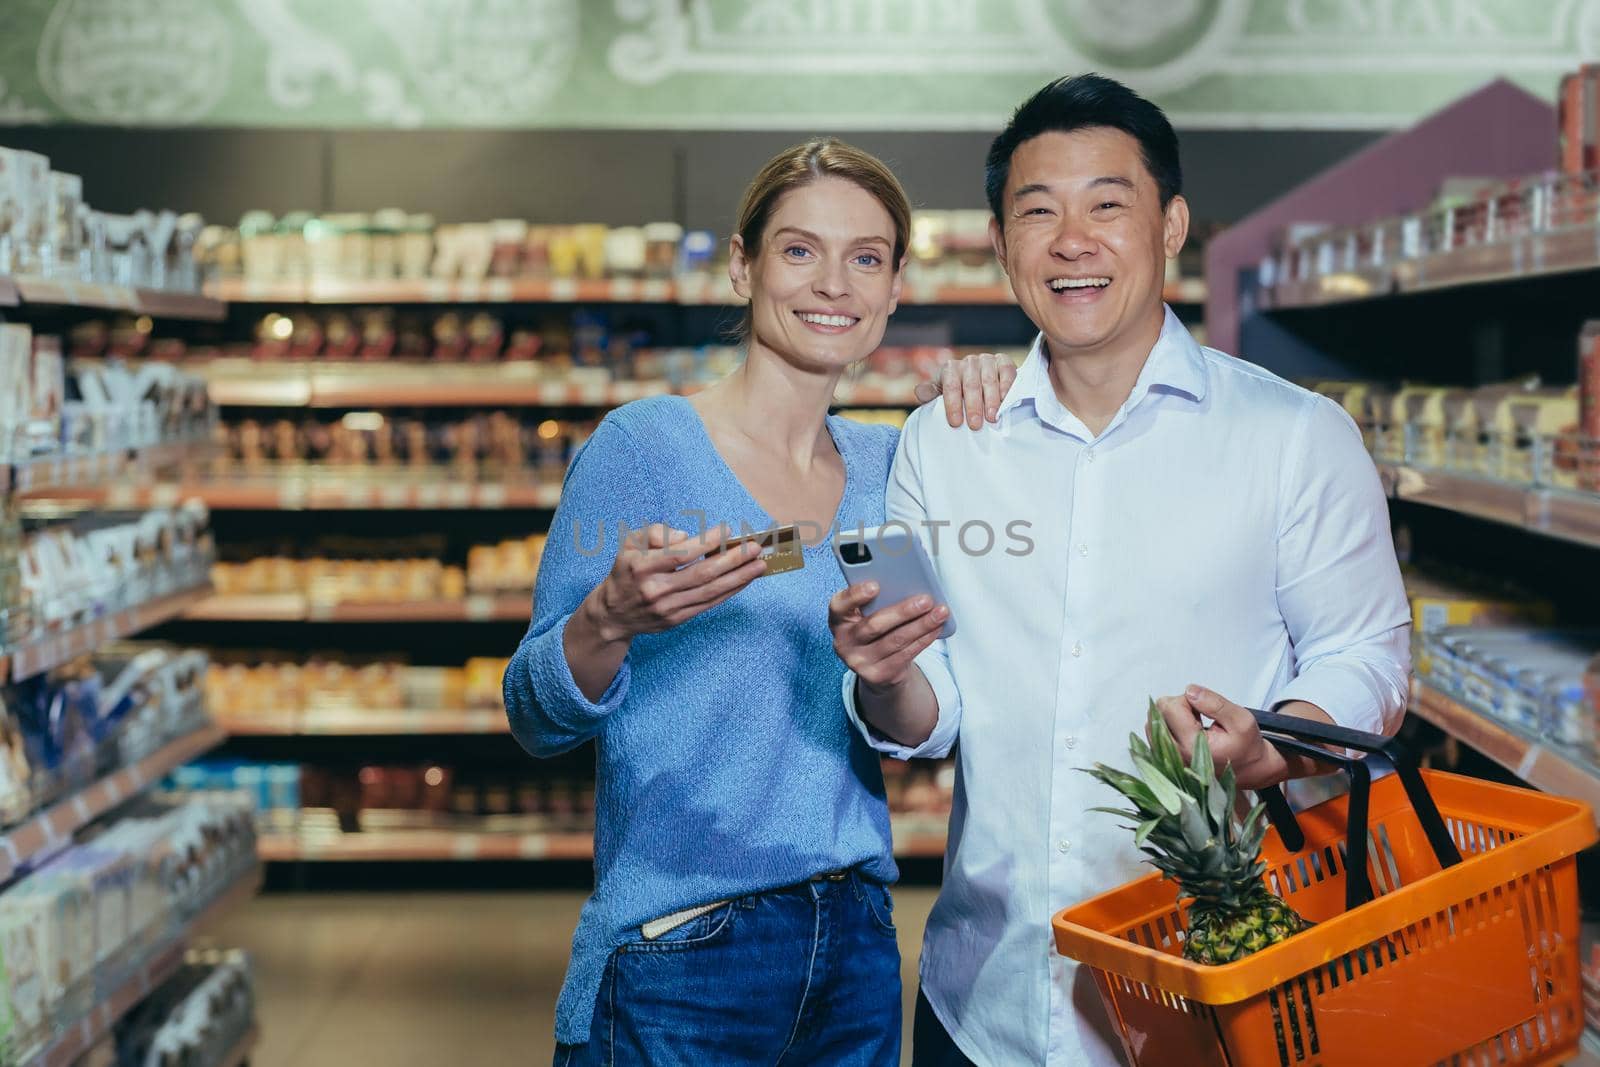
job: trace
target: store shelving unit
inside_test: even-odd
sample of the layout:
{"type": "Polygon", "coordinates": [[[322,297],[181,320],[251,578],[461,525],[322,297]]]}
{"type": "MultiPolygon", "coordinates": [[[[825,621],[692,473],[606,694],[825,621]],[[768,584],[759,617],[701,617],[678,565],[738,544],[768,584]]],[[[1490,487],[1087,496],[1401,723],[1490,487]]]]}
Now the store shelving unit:
{"type": "Polygon", "coordinates": [[[419,510],[524,510],[553,509],[560,499],[560,483],[476,482],[427,477],[412,480],[401,477],[386,478],[357,475],[342,478],[321,471],[307,470],[277,475],[198,479],[152,485],[121,485],[54,495],[77,499],[93,499],[112,509],[138,509],[171,505],[195,498],[212,510],[354,511],[419,510]]]}
{"type": "Polygon", "coordinates": [[[226,316],[226,303],[212,296],[189,293],[23,276],[13,277],[0,276],[0,306],[14,307],[28,305],[114,310],[160,318],[200,321],[220,321],[226,316]]]}
{"type": "MultiPolygon", "coordinates": [[[[593,859],[593,831],[557,833],[523,833],[459,830],[382,830],[351,833],[287,833],[263,835],[259,846],[263,860],[278,862],[359,861],[405,862],[426,861],[587,860],[593,859]]],[[[900,858],[941,858],[945,852],[945,835],[922,832],[903,834],[895,832],[895,855],[900,858]]]]}
{"type": "Polygon", "coordinates": [[[343,709],[285,710],[267,714],[245,714],[220,720],[230,737],[445,735],[509,735],[510,729],[504,709],[455,709],[401,708],[397,709],[343,709]]]}
{"type": "Polygon", "coordinates": [[[531,593],[494,596],[469,596],[463,599],[398,602],[321,601],[298,594],[271,594],[211,597],[194,604],[182,614],[189,620],[228,621],[405,623],[490,622],[526,622],[531,614],[531,593]]]}
{"type": "Polygon", "coordinates": [[[1593,547],[1600,547],[1600,494],[1521,485],[1447,471],[1394,464],[1379,464],[1380,475],[1391,498],[1419,503],[1593,547]]]}
{"type": "Polygon", "coordinates": [[[1563,752],[1532,734],[1450,698],[1419,682],[1413,682],[1411,711],[1499,764],[1533,786],[1549,792],[1582,800],[1593,807],[1600,819],[1600,768],[1576,754],[1563,752]]]}
{"type": "Polygon", "coordinates": [[[130,974],[80,1020],[68,1027],[35,1056],[25,1062],[24,1067],[71,1067],[111,1031],[115,1024],[141,1001],[177,972],[191,938],[258,892],[263,874],[259,866],[222,892],[184,927],[160,946],[146,954],[144,961],[133,968],[130,974]]]}
{"type": "Polygon", "coordinates": [[[210,725],[171,741],[143,760],[96,781],[82,790],[60,801],[0,836],[0,882],[8,881],[28,860],[67,841],[79,830],[125,801],[138,795],[178,767],[214,748],[224,740],[226,733],[216,725],[210,725]]]}
{"type": "Polygon", "coordinates": [[[4,666],[3,673],[15,682],[36,675],[79,656],[87,654],[104,644],[141,632],[182,614],[209,596],[210,587],[206,584],[119,610],[59,632],[38,637],[12,648],[0,661],[4,666]]]}
{"type": "MultiPolygon", "coordinates": [[[[220,300],[232,303],[353,305],[366,304],[497,304],[501,303],[664,304],[687,306],[726,306],[741,303],[724,279],[677,282],[657,279],[527,279],[490,278],[481,280],[304,281],[300,282],[254,283],[232,278],[218,283],[209,292],[220,300]]],[[[909,277],[901,302],[908,305],[983,305],[1015,303],[1008,285],[964,286],[918,284],[914,272],[909,277]]],[[[1205,282],[1188,277],[1168,284],[1163,295],[1169,303],[1196,304],[1205,302],[1205,282]]]]}

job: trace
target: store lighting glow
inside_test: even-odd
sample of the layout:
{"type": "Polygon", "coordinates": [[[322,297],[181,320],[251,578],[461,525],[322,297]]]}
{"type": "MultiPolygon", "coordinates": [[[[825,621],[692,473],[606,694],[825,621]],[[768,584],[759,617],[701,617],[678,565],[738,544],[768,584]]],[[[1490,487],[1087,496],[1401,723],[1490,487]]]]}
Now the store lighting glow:
{"type": "Polygon", "coordinates": [[[427,785],[433,787],[439,786],[443,780],[443,772],[441,768],[437,767],[430,767],[425,771],[424,780],[427,785]]]}
{"type": "Polygon", "coordinates": [[[552,440],[559,436],[560,432],[560,424],[554,420],[545,420],[538,425],[537,430],[537,435],[544,440],[552,440]]]}
{"type": "Polygon", "coordinates": [[[293,324],[289,318],[282,316],[277,316],[272,319],[269,329],[273,338],[280,340],[286,340],[290,338],[293,332],[293,324]]]}
{"type": "Polygon", "coordinates": [[[135,322],[135,328],[138,333],[145,335],[151,334],[153,328],[153,320],[151,316],[145,315],[140,315],[135,322]]]}
{"type": "Polygon", "coordinates": [[[381,413],[370,411],[350,412],[342,416],[341,423],[346,429],[357,431],[376,431],[382,429],[385,420],[381,413]]]}

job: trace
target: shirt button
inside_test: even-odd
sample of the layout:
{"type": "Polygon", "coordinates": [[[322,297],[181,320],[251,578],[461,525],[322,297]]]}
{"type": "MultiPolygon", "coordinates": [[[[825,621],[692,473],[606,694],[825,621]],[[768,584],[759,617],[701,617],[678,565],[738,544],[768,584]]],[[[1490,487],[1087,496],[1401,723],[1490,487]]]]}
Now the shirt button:
{"type": "Polygon", "coordinates": [[[1087,461],[1091,463],[1095,461],[1096,455],[1095,450],[1089,448],[1085,454],[1087,461]]]}
{"type": "Polygon", "coordinates": [[[1064,739],[1064,744],[1067,749],[1076,749],[1078,742],[1077,737],[1069,736],[1064,739]]]}
{"type": "Polygon", "coordinates": [[[1082,649],[1081,643],[1075,643],[1069,653],[1075,658],[1081,657],[1082,649]]]}
{"type": "Polygon", "coordinates": [[[1063,854],[1069,853],[1071,846],[1071,841],[1063,840],[1058,843],[1058,851],[1063,854]]]}
{"type": "Polygon", "coordinates": [[[1089,550],[1087,544],[1080,544],[1078,547],[1078,552],[1081,557],[1087,557],[1089,550]]]}

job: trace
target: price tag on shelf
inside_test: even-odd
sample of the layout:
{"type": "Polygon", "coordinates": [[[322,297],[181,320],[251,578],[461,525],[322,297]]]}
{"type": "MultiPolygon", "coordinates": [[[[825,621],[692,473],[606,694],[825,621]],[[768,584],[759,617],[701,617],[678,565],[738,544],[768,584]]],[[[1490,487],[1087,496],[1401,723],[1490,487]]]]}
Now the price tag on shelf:
{"type": "Polygon", "coordinates": [[[481,595],[469,595],[465,601],[465,614],[468,619],[474,621],[486,621],[493,618],[495,605],[492,597],[481,595]]]}
{"type": "Polygon", "coordinates": [[[330,621],[335,617],[339,605],[339,601],[318,598],[307,600],[307,617],[313,621],[330,621]]]}
{"type": "Polygon", "coordinates": [[[436,303],[449,302],[451,295],[451,286],[449,281],[444,279],[429,279],[424,283],[423,290],[426,301],[436,303]]]}
{"type": "Polygon", "coordinates": [[[469,279],[463,278],[457,286],[457,300],[464,302],[475,302],[481,299],[483,288],[483,283],[481,279],[469,279]]]}
{"type": "Polygon", "coordinates": [[[296,480],[289,480],[281,483],[278,487],[278,503],[280,508],[290,510],[300,510],[305,507],[308,497],[308,491],[306,486],[303,482],[296,480]]]}
{"type": "Polygon", "coordinates": [[[578,283],[575,279],[567,278],[555,278],[550,281],[550,299],[555,302],[573,302],[577,300],[579,291],[578,283]]]}
{"type": "Polygon", "coordinates": [[[444,492],[444,506],[449,508],[458,509],[470,508],[472,500],[472,486],[468,484],[452,483],[446,486],[444,492]]]}
{"type": "Polygon", "coordinates": [[[182,496],[181,487],[170,483],[162,483],[151,487],[150,497],[153,507],[173,507],[180,503],[182,496]]]}
{"type": "Polygon", "coordinates": [[[120,482],[109,487],[106,499],[107,507],[112,510],[124,510],[136,507],[137,493],[135,486],[120,482]]]}
{"type": "Polygon", "coordinates": [[[479,506],[488,509],[497,509],[505,507],[507,500],[507,491],[504,485],[496,483],[488,483],[478,486],[479,506]]]}
{"type": "Polygon", "coordinates": [[[379,499],[382,507],[393,509],[406,508],[411,499],[411,491],[409,487],[401,485],[384,485],[379,492],[379,499]]]}
{"type": "Polygon", "coordinates": [[[607,401],[610,390],[610,385],[606,383],[587,381],[577,387],[579,401],[586,404],[600,405],[607,401]]]}
{"type": "Polygon", "coordinates": [[[525,834],[520,837],[518,848],[519,858],[534,860],[544,858],[549,852],[547,836],[542,834],[525,834]]]}
{"type": "Polygon", "coordinates": [[[353,509],[370,508],[375,498],[374,488],[369,484],[357,481],[346,483],[344,487],[344,495],[347,506],[353,509]]]}
{"type": "Polygon", "coordinates": [[[671,286],[669,282],[659,279],[651,279],[644,282],[641,287],[641,295],[643,300],[651,302],[661,302],[669,300],[671,295],[671,286]]]}
{"type": "Polygon", "coordinates": [[[92,812],[83,793],[73,795],[71,804],[74,815],[80,824],[86,824],[92,817],[92,812]]]}
{"type": "Polygon", "coordinates": [[[451,843],[451,854],[458,859],[474,859],[478,856],[480,847],[480,838],[475,834],[459,833],[453,836],[451,843]]]}
{"type": "Polygon", "coordinates": [[[514,289],[511,280],[504,278],[491,278],[486,285],[486,299],[495,302],[511,302],[514,297],[514,289]]]}
{"type": "Polygon", "coordinates": [[[639,286],[636,280],[629,278],[615,278],[611,284],[611,299],[615,301],[631,301],[637,298],[639,291],[639,286]]]}
{"type": "Polygon", "coordinates": [[[1527,780],[1538,761],[1541,754],[1541,747],[1536,744],[1530,744],[1515,768],[1514,772],[1518,778],[1527,780]]]}
{"type": "Polygon", "coordinates": [[[443,494],[443,487],[436,483],[425,483],[416,487],[417,507],[425,509],[437,508],[441,505],[443,494]]]}

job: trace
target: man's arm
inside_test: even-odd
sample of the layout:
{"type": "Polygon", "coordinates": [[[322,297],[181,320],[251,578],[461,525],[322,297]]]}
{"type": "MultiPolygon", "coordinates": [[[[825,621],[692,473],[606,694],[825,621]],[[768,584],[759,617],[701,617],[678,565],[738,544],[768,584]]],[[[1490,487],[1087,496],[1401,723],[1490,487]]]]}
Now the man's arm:
{"type": "MultiPolygon", "coordinates": [[[[1272,710],[1377,734],[1391,735],[1399,728],[1408,701],[1410,613],[1393,546],[1386,498],[1358,430],[1345,412],[1323,397],[1311,397],[1288,449],[1282,484],[1276,575],[1277,600],[1296,657],[1297,675],[1270,697],[1272,710]]],[[[1288,762],[1262,738],[1251,716],[1217,694],[1193,686],[1181,697],[1164,698],[1161,709],[1187,753],[1199,728],[1196,713],[1218,720],[1208,736],[1219,759],[1233,762],[1242,786],[1253,787],[1317,772],[1326,768],[1302,757],[1288,762]]]]}

